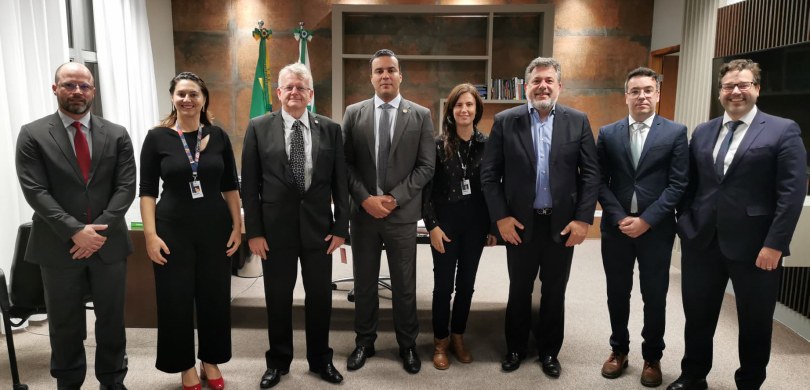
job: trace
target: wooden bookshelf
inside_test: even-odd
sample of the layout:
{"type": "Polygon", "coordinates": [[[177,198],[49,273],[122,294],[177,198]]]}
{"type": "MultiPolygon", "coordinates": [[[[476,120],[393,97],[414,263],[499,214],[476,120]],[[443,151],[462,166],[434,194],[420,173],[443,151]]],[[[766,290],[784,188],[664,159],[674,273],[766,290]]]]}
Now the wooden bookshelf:
{"type": "MultiPolygon", "coordinates": [[[[401,92],[404,97],[432,110],[437,134],[445,99],[452,87],[460,83],[485,84],[491,92],[492,79],[523,78],[526,65],[537,56],[552,56],[553,28],[553,5],[504,5],[470,6],[440,5],[355,5],[337,4],[332,7],[332,62],[333,66],[332,89],[332,115],[335,120],[342,121],[342,115],[347,105],[370,98],[374,92],[370,83],[369,59],[377,49],[387,48],[393,50],[400,58],[403,77],[401,92]]],[[[525,100],[499,100],[485,99],[484,117],[479,126],[482,131],[489,132],[493,116],[499,111],[525,102],[525,100]]]]}

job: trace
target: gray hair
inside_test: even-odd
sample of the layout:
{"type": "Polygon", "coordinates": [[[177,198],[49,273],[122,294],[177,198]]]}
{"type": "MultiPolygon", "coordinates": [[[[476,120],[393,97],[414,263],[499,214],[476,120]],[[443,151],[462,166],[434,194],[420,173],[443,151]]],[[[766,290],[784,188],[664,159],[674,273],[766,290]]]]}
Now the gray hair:
{"type": "Polygon", "coordinates": [[[561,81],[561,67],[559,63],[556,59],[549,57],[537,57],[530,62],[526,69],[525,76],[525,82],[528,83],[532,72],[535,68],[540,67],[540,68],[553,67],[556,72],[557,82],[560,83],[561,81]]]}
{"type": "MultiPolygon", "coordinates": [[[[311,89],[313,80],[311,73],[307,66],[301,63],[293,63],[285,66],[280,70],[278,76],[278,80],[280,81],[284,75],[288,74],[288,73],[293,75],[300,79],[304,80],[308,85],[311,89]]],[[[278,86],[281,88],[281,85],[278,86]]]]}

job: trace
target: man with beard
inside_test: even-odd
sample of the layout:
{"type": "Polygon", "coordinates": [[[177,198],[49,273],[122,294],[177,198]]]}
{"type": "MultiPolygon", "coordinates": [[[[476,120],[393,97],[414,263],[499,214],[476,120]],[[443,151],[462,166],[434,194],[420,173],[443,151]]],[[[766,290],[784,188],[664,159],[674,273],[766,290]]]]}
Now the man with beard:
{"type": "Polygon", "coordinates": [[[693,132],[689,147],[690,175],[678,224],[678,233],[682,241],[682,292],[685,321],[685,351],[681,364],[682,374],[667,388],[672,390],[707,389],[706,377],[712,368],[713,338],[728,281],[732,281],[738,315],[740,368],[734,373],[737,389],[759,389],[764,381],[770,354],[774,311],[782,274],[781,258],[789,255],[789,245],[800,215],[807,190],[806,173],[807,156],[797,122],[758,111],[756,104],[760,89],[760,66],[749,59],[737,59],[721,65],[719,72],[719,100],[724,109],[723,115],[698,125],[693,132]]]}
{"type": "Polygon", "coordinates": [[[542,284],[539,317],[534,333],[543,373],[554,378],[559,377],[562,368],[557,358],[563,342],[565,292],[569,276],[574,246],[582,243],[593,220],[599,185],[599,177],[594,137],[587,116],[581,112],[556,103],[562,87],[560,65],[554,58],[537,57],[527,66],[525,91],[530,103],[496,114],[481,166],[481,184],[492,221],[496,221],[498,233],[507,244],[507,261],[510,283],[505,325],[507,353],[502,361],[502,371],[510,372],[518,369],[526,355],[531,321],[531,305],[533,285],[538,275],[542,284]]]}
{"type": "Polygon", "coordinates": [[[57,389],[80,389],[84,381],[87,367],[83,342],[87,332],[83,299],[89,294],[92,300],[96,319],[96,348],[95,375],[102,389],[126,389],[123,383],[127,368],[124,310],[126,270],[125,258],[133,251],[124,216],[135,196],[136,171],[131,140],[125,128],[90,113],[95,91],[92,74],[83,64],[65,63],[57,69],[52,89],[60,107],[57,112],[22,126],[17,142],[16,169],[25,198],[34,211],[32,228],[27,247],[25,260],[40,265],[48,311],[51,349],[51,375],[57,380],[57,389]]]}

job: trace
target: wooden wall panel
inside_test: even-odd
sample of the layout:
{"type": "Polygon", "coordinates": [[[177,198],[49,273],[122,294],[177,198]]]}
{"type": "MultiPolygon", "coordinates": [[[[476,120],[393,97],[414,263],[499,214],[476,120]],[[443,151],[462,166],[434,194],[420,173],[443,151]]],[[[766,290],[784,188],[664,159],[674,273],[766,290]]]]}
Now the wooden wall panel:
{"type": "Polygon", "coordinates": [[[810,0],[750,0],[723,7],[718,10],[717,21],[717,28],[714,58],[723,57],[736,54],[757,51],[810,41],[810,0]]]}

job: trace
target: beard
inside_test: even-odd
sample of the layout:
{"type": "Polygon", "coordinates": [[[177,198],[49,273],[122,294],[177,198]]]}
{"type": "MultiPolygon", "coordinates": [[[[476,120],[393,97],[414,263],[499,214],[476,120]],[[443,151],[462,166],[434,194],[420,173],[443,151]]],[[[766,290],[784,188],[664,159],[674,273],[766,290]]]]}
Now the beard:
{"type": "Polygon", "coordinates": [[[532,100],[531,103],[534,108],[539,111],[547,111],[551,110],[554,106],[556,102],[556,99],[551,99],[547,100],[532,100]]]}
{"type": "Polygon", "coordinates": [[[66,112],[78,115],[82,115],[86,113],[90,110],[93,100],[84,99],[78,100],[80,99],[59,99],[58,103],[60,108],[66,112]]]}

